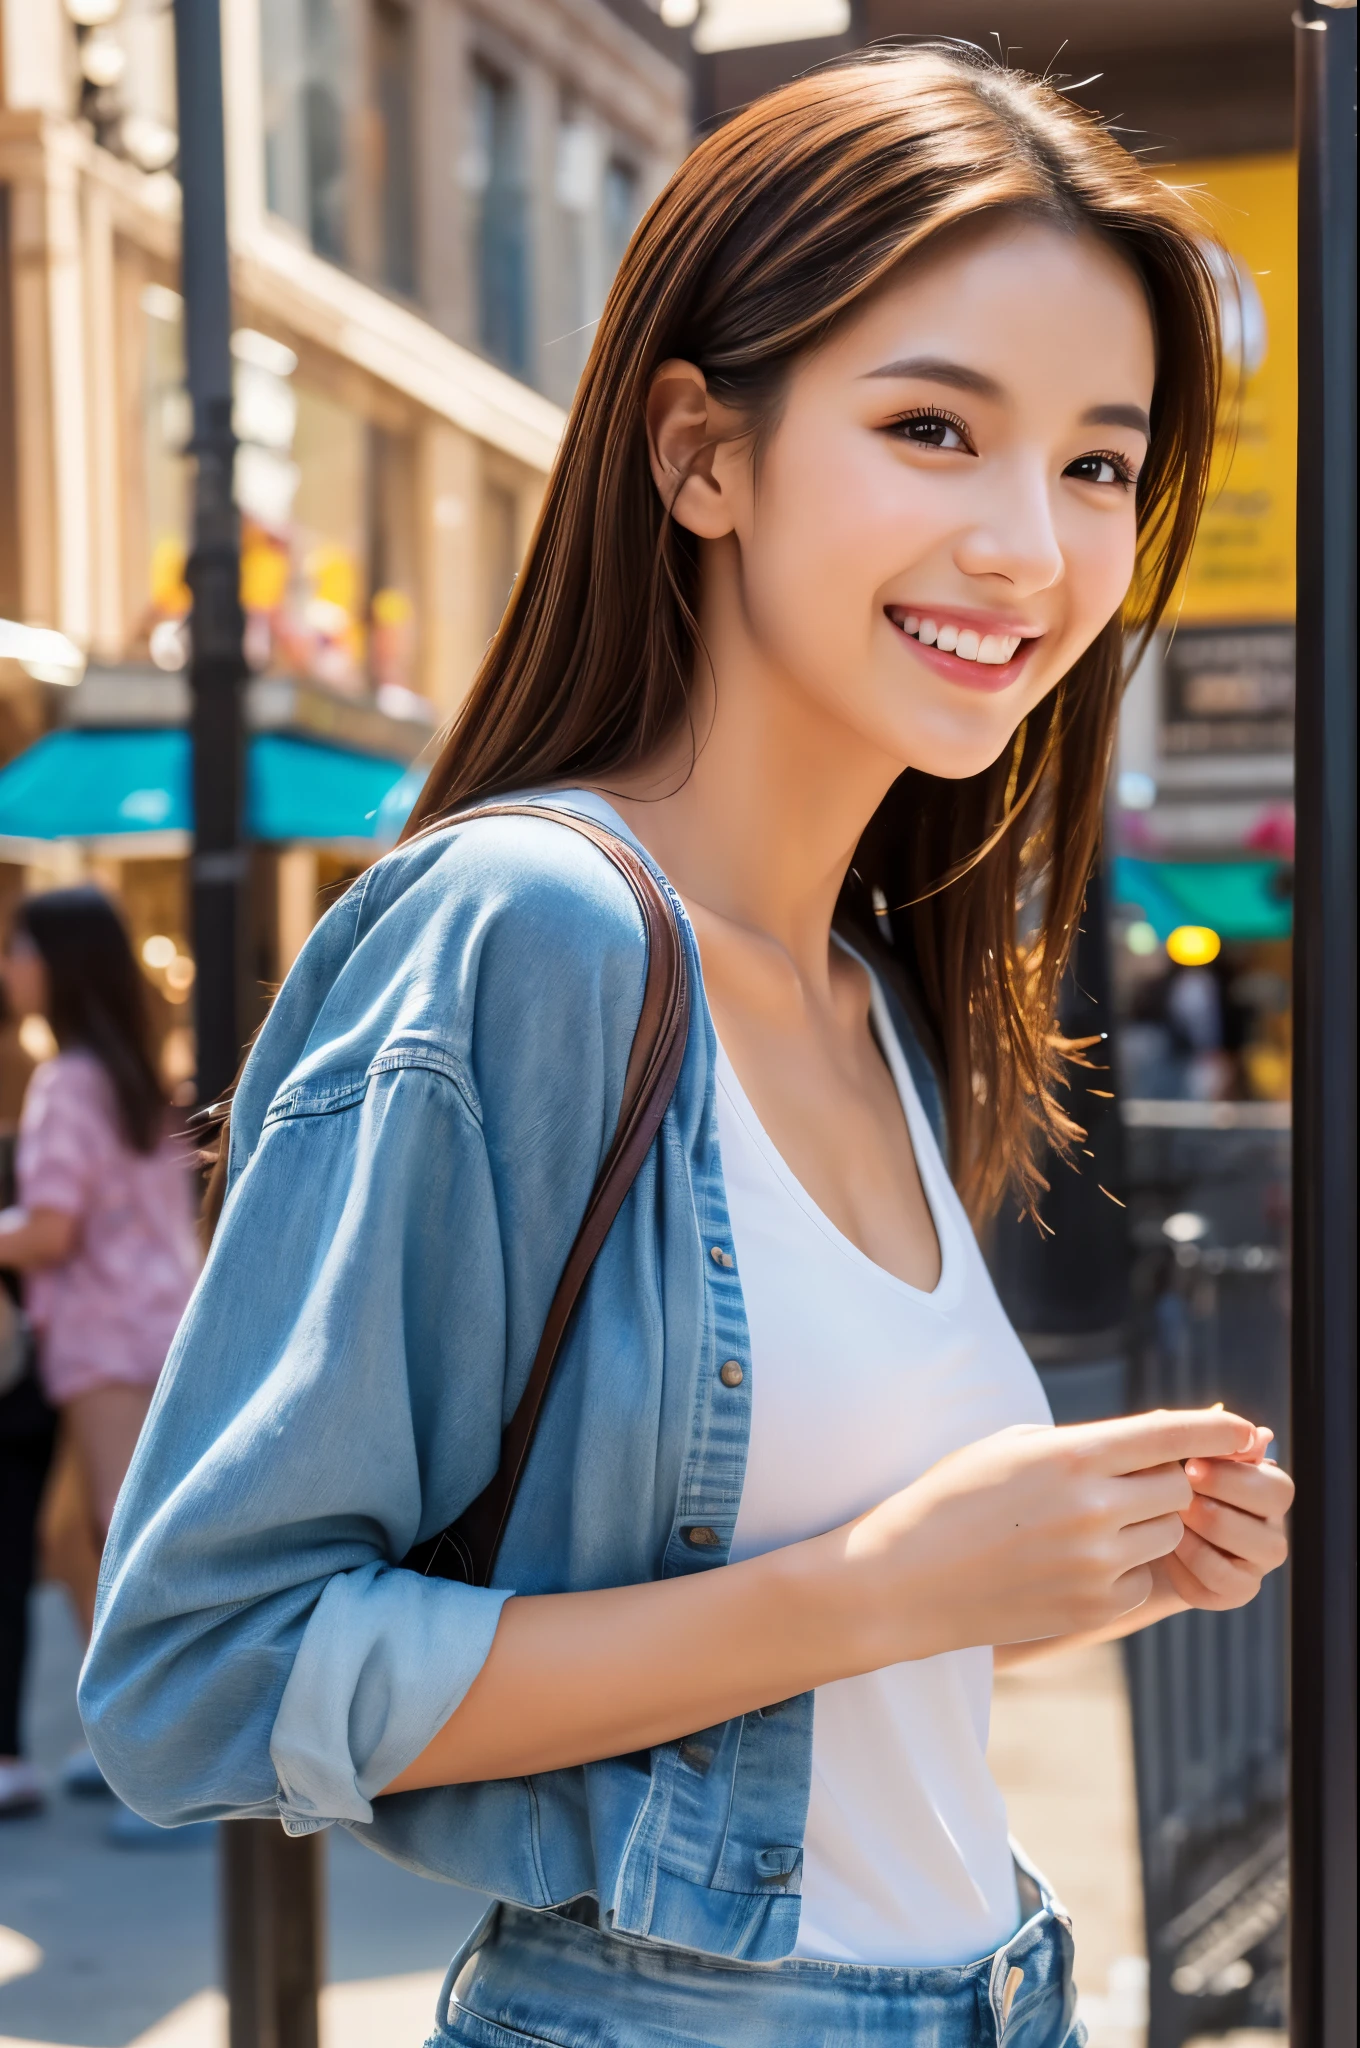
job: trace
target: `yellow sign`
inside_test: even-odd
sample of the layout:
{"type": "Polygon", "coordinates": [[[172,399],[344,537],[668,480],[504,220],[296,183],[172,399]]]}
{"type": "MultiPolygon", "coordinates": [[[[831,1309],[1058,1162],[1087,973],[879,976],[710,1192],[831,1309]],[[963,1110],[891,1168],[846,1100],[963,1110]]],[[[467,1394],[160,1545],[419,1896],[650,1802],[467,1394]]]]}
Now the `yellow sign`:
{"type": "Polygon", "coordinates": [[[1179,617],[1184,623],[1293,621],[1295,606],[1295,496],[1297,416],[1297,176],[1294,156],[1279,154],[1186,163],[1164,173],[1166,183],[1191,195],[1210,235],[1227,254],[1217,256],[1225,347],[1225,406],[1209,500],[1187,575],[1179,617]]]}

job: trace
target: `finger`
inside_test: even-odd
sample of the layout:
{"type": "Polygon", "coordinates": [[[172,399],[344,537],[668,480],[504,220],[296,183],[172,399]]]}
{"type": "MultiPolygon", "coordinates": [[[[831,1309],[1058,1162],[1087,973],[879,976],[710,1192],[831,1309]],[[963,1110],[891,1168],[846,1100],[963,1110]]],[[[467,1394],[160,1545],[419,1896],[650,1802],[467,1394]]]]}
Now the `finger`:
{"type": "Polygon", "coordinates": [[[1177,1551],[1187,1534],[1180,1514],[1170,1513],[1152,1518],[1120,1530],[1116,1540],[1115,1555],[1118,1571],[1124,1572],[1142,1565],[1148,1565],[1177,1551]]]}
{"type": "Polygon", "coordinates": [[[1125,1527],[1170,1513],[1179,1515],[1187,1509],[1196,1495],[1180,1463],[1173,1461],[1167,1464],[1116,1479],[1112,1488],[1119,1526],[1125,1527]]]}
{"type": "Polygon", "coordinates": [[[1280,1522],[1262,1520],[1255,1515],[1197,1495],[1181,1518],[1185,1528],[1230,1557],[1248,1563],[1261,1575],[1283,1564],[1287,1551],[1287,1543],[1280,1522]]]}
{"type": "Polygon", "coordinates": [[[1189,1607],[1204,1611],[1222,1611],[1245,1602],[1236,1598],[1224,1598],[1214,1593],[1195,1576],[1176,1555],[1164,1559],[1161,1569],[1171,1590],[1189,1607]]]}
{"type": "MultiPolygon", "coordinates": [[[[1115,1580],[1111,1588],[1111,1619],[1115,1619],[1145,1604],[1151,1595],[1155,1583],[1151,1570],[1145,1565],[1140,1565],[1124,1573],[1115,1580]]],[[[1167,1563],[1174,1563],[1174,1559],[1168,1559],[1167,1563]]]]}
{"type": "Polygon", "coordinates": [[[1233,1460],[1189,1460],[1184,1468],[1186,1479],[1196,1494],[1223,1501],[1247,1512],[1269,1518],[1280,1518],[1292,1504],[1295,1489],[1292,1477],[1271,1461],[1255,1465],[1243,1464],[1233,1460]]]}
{"type": "Polygon", "coordinates": [[[1240,1605],[1251,1599],[1259,1588],[1260,1576],[1249,1564],[1227,1555],[1192,1531],[1186,1529],[1173,1557],[1217,1600],[1225,1605],[1240,1605]]]}
{"type": "Polygon", "coordinates": [[[1193,1457],[1232,1456],[1250,1448],[1255,1439],[1252,1423],[1221,1408],[1195,1411],[1160,1411],[1093,1424],[1075,1425],[1056,1431],[1057,1437],[1070,1439],[1076,1448],[1087,1451],[1101,1469],[1118,1476],[1193,1457]]]}

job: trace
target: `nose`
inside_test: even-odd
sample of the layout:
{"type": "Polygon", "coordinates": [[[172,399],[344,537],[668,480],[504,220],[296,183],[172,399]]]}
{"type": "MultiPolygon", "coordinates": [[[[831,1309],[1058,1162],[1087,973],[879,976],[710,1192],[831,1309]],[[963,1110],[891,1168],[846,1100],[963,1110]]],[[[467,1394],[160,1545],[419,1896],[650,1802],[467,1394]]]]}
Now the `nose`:
{"type": "Polygon", "coordinates": [[[1001,578],[1017,596],[1031,595],[1052,588],[1064,575],[1065,562],[1056,526],[1051,482],[1047,462],[1020,456],[1004,466],[987,464],[978,482],[980,496],[974,521],[961,536],[954,551],[957,565],[966,576],[1001,578]]]}

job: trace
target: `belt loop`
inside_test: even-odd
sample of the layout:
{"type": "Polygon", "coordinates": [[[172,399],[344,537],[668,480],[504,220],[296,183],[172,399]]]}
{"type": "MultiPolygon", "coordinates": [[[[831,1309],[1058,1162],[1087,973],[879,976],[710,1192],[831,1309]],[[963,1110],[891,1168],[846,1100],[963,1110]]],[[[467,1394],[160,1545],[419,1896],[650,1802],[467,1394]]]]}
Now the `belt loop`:
{"type": "Polygon", "coordinates": [[[453,1956],[438,1994],[436,2011],[438,2023],[445,2027],[450,2023],[452,2002],[455,1994],[458,1979],[467,1963],[471,1961],[486,1943],[500,1910],[501,1901],[494,1900],[453,1956]]]}

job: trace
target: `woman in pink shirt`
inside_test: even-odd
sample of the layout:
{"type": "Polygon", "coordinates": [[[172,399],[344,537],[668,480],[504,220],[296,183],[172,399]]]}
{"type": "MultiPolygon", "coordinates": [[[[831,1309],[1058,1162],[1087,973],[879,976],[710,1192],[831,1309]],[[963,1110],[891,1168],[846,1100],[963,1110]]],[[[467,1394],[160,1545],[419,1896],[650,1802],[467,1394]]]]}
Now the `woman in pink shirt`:
{"type": "Polygon", "coordinates": [[[195,1281],[199,1262],[187,1148],[168,1129],[168,1105],[155,1067],[141,976],[120,919],[109,899],[92,887],[48,891],[22,901],[14,915],[0,967],[11,1006],[18,1015],[42,1013],[51,1026],[59,1051],[31,1077],[20,1121],[16,1162],[18,1206],[0,1216],[0,1264],[26,1274],[26,1307],[38,1334],[40,1378],[48,1399],[61,1410],[81,1458],[102,1540],[170,1343],[195,1281]]]}

